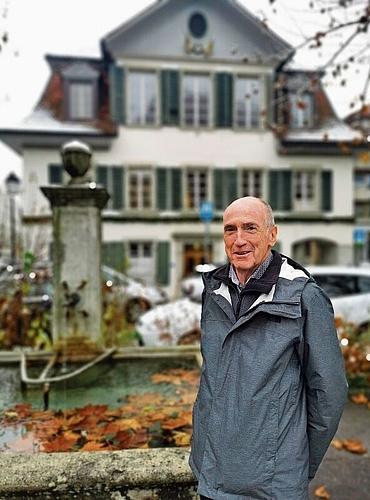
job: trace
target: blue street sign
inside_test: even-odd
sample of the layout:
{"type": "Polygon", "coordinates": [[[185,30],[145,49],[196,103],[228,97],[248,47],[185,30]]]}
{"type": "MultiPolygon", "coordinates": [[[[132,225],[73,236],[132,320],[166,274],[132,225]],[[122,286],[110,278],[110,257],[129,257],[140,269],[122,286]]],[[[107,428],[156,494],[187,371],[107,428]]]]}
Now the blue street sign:
{"type": "Polygon", "coordinates": [[[200,216],[201,220],[206,222],[208,221],[212,221],[213,217],[213,203],[210,201],[202,201],[200,205],[200,216]]]}

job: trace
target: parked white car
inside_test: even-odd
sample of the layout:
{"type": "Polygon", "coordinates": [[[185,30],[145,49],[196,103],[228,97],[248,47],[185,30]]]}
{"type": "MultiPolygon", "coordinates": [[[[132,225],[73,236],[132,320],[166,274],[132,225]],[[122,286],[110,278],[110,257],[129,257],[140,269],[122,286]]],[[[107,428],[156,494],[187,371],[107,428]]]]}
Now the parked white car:
{"type": "Polygon", "coordinates": [[[181,284],[183,295],[190,298],[192,300],[199,302],[201,301],[201,299],[203,288],[202,273],[215,269],[217,266],[213,264],[200,264],[195,267],[194,274],[184,279],[181,284]]]}
{"type": "Polygon", "coordinates": [[[195,343],[199,341],[200,337],[200,326],[201,306],[200,302],[193,301],[186,297],[169,303],[164,305],[158,306],[143,314],[136,323],[136,330],[140,335],[142,342],[145,346],[163,346],[185,344],[195,343]]]}
{"type": "MultiPolygon", "coordinates": [[[[176,345],[187,336],[197,340],[195,333],[200,331],[201,299],[203,288],[201,273],[209,269],[198,268],[198,274],[183,281],[183,291],[188,296],[165,305],[156,307],[141,316],[136,327],[145,345],[176,345]]],[[[332,302],[335,314],[346,322],[353,323],[363,329],[370,327],[370,268],[338,266],[315,266],[308,269],[317,282],[327,293],[332,302]]]]}
{"type": "Polygon", "coordinates": [[[129,322],[134,323],[144,312],[153,307],[168,302],[168,296],[161,287],[146,285],[127,276],[103,264],[101,268],[102,275],[106,288],[112,288],[115,297],[121,302],[125,312],[126,318],[129,322]]]}
{"type": "Polygon", "coordinates": [[[355,324],[363,330],[370,326],[370,268],[350,266],[313,266],[308,268],[309,272],[313,275],[318,285],[324,289],[330,298],[334,308],[335,316],[340,317],[346,322],[355,324]]]}

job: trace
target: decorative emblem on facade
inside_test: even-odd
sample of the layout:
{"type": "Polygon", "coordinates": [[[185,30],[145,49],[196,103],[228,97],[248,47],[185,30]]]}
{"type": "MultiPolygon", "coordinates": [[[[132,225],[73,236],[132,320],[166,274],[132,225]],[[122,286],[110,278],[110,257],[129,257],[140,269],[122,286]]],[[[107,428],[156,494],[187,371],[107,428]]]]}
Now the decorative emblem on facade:
{"type": "Polygon", "coordinates": [[[193,54],[195,55],[208,57],[212,55],[213,51],[214,44],[212,40],[205,44],[203,43],[197,42],[193,42],[190,37],[191,36],[186,36],[184,41],[184,45],[185,51],[188,54],[193,54]]]}

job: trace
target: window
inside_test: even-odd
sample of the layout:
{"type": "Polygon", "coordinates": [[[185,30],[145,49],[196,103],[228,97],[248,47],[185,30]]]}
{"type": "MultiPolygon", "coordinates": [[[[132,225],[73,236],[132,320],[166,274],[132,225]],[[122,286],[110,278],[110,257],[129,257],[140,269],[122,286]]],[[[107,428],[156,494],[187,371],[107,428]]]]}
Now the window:
{"type": "Polygon", "coordinates": [[[366,171],[362,171],[364,172],[356,172],[355,175],[355,187],[358,188],[364,188],[369,189],[370,187],[370,172],[366,171]]]}
{"type": "Polygon", "coordinates": [[[259,78],[243,77],[238,77],[236,81],[235,112],[235,123],[236,127],[249,129],[254,128],[259,128],[261,121],[261,83],[259,78]]]}
{"type": "Polygon", "coordinates": [[[152,208],[152,174],[150,170],[144,169],[137,169],[129,172],[129,207],[132,209],[137,209],[139,210],[152,208]]]}
{"type": "Polygon", "coordinates": [[[242,191],[241,196],[248,196],[261,197],[263,196],[262,189],[262,172],[250,170],[242,170],[242,191]]]}
{"type": "Polygon", "coordinates": [[[314,171],[300,172],[302,171],[280,170],[271,170],[269,173],[269,201],[273,209],[286,211],[295,210],[301,211],[318,210],[329,212],[333,210],[333,202],[332,198],[333,188],[332,184],[333,172],[329,170],[324,170],[319,173],[314,171]]]}
{"type": "Polygon", "coordinates": [[[370,277],[364,276],[358,276],[358,289],[359,293],[370,293],[370,277]]]}
{"type": "Polygon", "coordinates": [[[183,99],[184,121],[185,125],[197,127],[206,127],[210,125],[211,92],[210,79],[208,75],[185,75],[183,81],[183,99]]]}
{"type": "Polygon", "coordinates": [[[48,180],[49,184],[63,184],[63,171],[64,173],[63,165],[59,164],[49,164],[48,167],[48,180]]]}
{"type": "Polygon", "coordinates": [[[192,14],[192,15],[189,20],[189,29],[192,35],[196,38],[201,38],[204,36],[207,29],[207,23],[205,17],[200,13],[199,12],[192,14]]]}
{"type": "Polygon", "coordinates": [[[207,171],[203,170],[192,170],[187,172],[186,179],[186,208],[198,210],[202,201],[208,200],[208,176],[207,171]]]}
{"type": "Polygon", "coordinates": [[[361,201],[362,202],[356,201],[355,206],[355,217],[359,219],[369,219],[370,217],[370,204],[369,202],[361,201]]]}
{"type": "Polygon", "coordinates": [[[139,125],[153,125],[157,123],[157,114],[158,116],[157,103],[158,88],[156,74],[153,72],[136,72],[132,71],[129,75],[129,123],[139,125]]]}
{"type": "Polygon", "coordinates": [[[69,86],[69,96],[68,107],[69,105],[68,113],[69,119],[74,120],[92,120],[95,116],[93,102],[94,104],[94,88],[91,83],[79,82],[71,82],[69,86]]]}
{"type": "Polygon", "coordinates": [[[150,242],[129,242],[129,274],[133,277],[139,279],[143,279],[148,284],[153,284],[153,275],[154,267],[152,245],[150,242]]]}
{"type": "Polygon", "coordinates": [[[314,278],[319,286],[323,288],[331,298],[338,297],[345,295],[351,295],[357,293],[356,278],[355,276],[345,275],[314,275],[314,278]]]}
{"type": "Polygon", "coordinates": [[[306,94],[292,96],[291,101],[291,126],[294,128],[302,128],[307,127],[312,125],[313,111],[313,98],[312,94],[304,93],[306,94]]]}
{"type": "Polygon", "coordinates": [[[87,63],[74,63],[62,70],[63,86],[63,90],[65,97],[64,102],[65,104],[64,111],[67,120],[92,120],[96,118],[98,106],[98,83],[100,75],[99,71],[91,65],[87,63]]]}
{"type": "Polygon", "coordinates": [[[299,171],[294,173],[294,183],[293,187],[294,207],[295,210],[317,210],[317,203],[316,172],[312,171],[299,171]]]}

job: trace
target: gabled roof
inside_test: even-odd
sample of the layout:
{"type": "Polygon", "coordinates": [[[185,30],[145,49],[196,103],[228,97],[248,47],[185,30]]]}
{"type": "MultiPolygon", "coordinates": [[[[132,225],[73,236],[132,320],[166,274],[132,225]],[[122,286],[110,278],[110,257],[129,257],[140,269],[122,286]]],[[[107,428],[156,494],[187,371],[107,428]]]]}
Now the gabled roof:
{"type": "Polygon", "coordinates": [[[281,154],[288,155],[300,155],[304,154],[315,155],[347,155],[352,154],[352,150],[362,144],[363,140],[362,135],[358,132],[352,129],[346,124],[335,118],[332,120],[327,120],[322,126],[312,129],[302,129],[290,130],[280,142],[279,150],[281,154]]]}
{"type": "Polygon", "coordinates": [[[271,31],[259,20],[235,0],[159,0],[105,36],[101,41],[102,52],[106,58],[115,60],[126,57],[157,57],[173,59],[182,59],[201,60],[205,54],[212,61],[247,62],[277,66],[286,61],[293,53],[293,48],[287,42],[271,31]],[[189,29],[189,19],[193,13],[201,13],[206,20],[207,26],[206,32],[199,39],[194,39],[189,29]],[[194,52],[185,50],[187,43],[211,48],[211,50],[194,52]]]}
{"type": "Polygon", "coordinates": [[[10,127],[6,127],[0,128],[0,136],[2,141],[18,154],[22,154],[23,148],[28,146],[45,147],[59,147],[64,142],[77,137],[89,143],[89,145],[95,149],[108,149],[111,140],[115,133],[108,134],[97,128],[90,125],[73,122],[60,121],[54,117],[50,111],[43,107],[39,107],[17,124],[10,127]]]}

